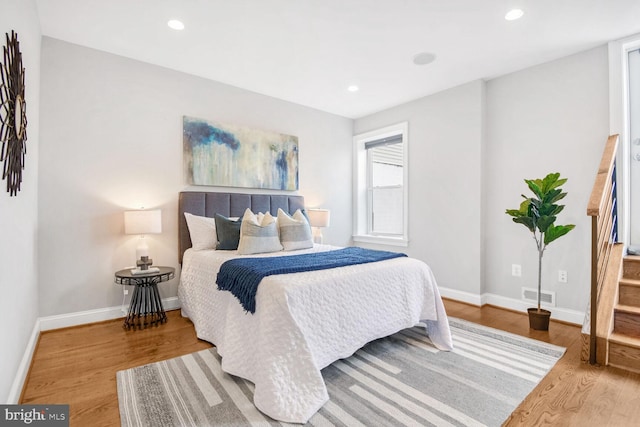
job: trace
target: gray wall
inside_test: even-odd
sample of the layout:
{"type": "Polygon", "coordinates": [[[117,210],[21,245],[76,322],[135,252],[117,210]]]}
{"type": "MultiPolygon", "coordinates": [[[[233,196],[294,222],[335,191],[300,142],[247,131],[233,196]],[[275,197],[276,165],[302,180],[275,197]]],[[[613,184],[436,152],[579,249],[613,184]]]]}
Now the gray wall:
{"type": "Polygon", "coordinates": [[[0,0],[0,33],[3,47],[5,43],[5,33],[17,32],[25,70],[25,88],[28,124],[27,133],[27,152],[21,190],[17,196],[10,197],[6,190],[6,180],[0,181],[0,290],[3,302],[0,312],[0,341],[2,345],[0,352],[0,401],[14,403],[21,390],[11,387],[13,383],[34,328],[38,314],[37,227],[39,131],[40,44],[41,37],[35,2],[22,0],[0,0]]]}
{"type": "Polygon", "coordinates": [[[390,125],[405,120],[409,120],[410,182],[409,254],[427,262],[432,268],[444,295],[476,304],[489,303],[520,310],[532,305],[521,300],[521,287],[537,288],[537,252],[531,235],[522,225],[514,224],[504,212],[506,208],[517,208],[522,199],[520,195],[528,191],[523,179],[544,177],[549,172],[559,172],[570,181],[563,187],[569,193],[565,200],[566,208],[557,223],[576,223],[576,230],[549,246],[543,259],[543,289],[557,292],[555,317],[580,323],[588,301],[590,273],[590,221],[586,214],[586,206],[604,144],[608,135],[608,69],[607,50],[605,46],[484,82],[474,82],[356,120],[354,129],[356,134],[390,125]],[[522,278],[511,277],[511,264],[522,264],[522,278]],[[568,284],[557,283],[559,269],[568,271],[568,284]]]}
{"type": "Polygon", "coordinates": [[[480,214],[481,194],[481,165],[483,130],[482,117],[484,98],[484,82],[476,81],[375,114],[356,120],[355,134],[362,133],[405,121],[409,121],[409,245],[406,252],[411,256],[423,260],[432,268],[440,286],[478,296],[481,292],[481,218],[480,214]]]}
{"type": "Polygon", "coordinates": [[[539,178],[550,172],[559,172],[569,180],[564,188],[569,194],[564,200],[566,207],[559,217],[559,224],[574,223],[577,229],[550,245],[543,258],[543,289],[557,292],[557,306],[585,312],[589,295],[590,271],[590,219],[586,215],[586,208],[608,132],[609,115],[608,106],[608,63],[607,50],[604,46],[492,80],[487,83],[487,135],[484,192],[484,220],[486,257],[484,282],[485,292],[515,299],[519,298],[521,286],[537,287],[537,252],[530,233],[522,226],[514,223],[503,211],[507,208],[516,208],[521,201],[520,194],[529,192],[523,178],[539,178]],[[511,263],[522,264],[522,278],[511,277],[511,263]],[[568,283],[558,283],[558,269],[568,271],[568,283]]]}
{"type": "MultiPolygon", "coordinates": [[[[185,188],[182,166],[182,116],[186,115],[296,135],[299,137],[300,193],[306,197],[308,206],[331,208],[332,226],[324,231],[326,242],[341,245],[349,244],[351,232],[351,138],[353,133],[351,120],[219,83],[45,37],[42,42],[42,130],[40,184],[39,225],[40,317],[115,306],[122,303],[122,288],[113,283],[113,272],[134,263],[137,237],[123,235],[123,210],[141,208],[162,208],[163,234],[147,236],[154,264],[177,267],[177,193],[185,188]]],[[[162,297],[176,296],[178,279],[161,286],[162,297]]]]}

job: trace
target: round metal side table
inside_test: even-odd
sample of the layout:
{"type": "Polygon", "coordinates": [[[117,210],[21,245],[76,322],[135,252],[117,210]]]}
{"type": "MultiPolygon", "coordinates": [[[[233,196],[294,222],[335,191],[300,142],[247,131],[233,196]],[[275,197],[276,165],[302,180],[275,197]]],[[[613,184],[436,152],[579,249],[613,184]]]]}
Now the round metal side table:
{"type": "Polygon", "coordinates": [[[145,274],[132,274],[130,269],[121,270],[115,273],[115,283],[123,285],[133,285],[134,288],[128,312],[123,325],[124,329],[136,328],[140,329],[166,322],[167,317],[163,307],[157,284],[170,280],[175,277],[175,269],[172,267],[158,267],[159,271],[145,274]]]}

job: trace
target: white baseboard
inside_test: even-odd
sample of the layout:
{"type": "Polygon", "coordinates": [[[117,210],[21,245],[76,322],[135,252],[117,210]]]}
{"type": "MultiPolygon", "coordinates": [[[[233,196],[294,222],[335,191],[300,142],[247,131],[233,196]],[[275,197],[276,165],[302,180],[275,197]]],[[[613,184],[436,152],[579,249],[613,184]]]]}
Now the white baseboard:
{"type": "Polygon", "coordinates": [[[471,293],[448,288],[438,287],[441,295],[443,297],[459,301],[478,306],[482,306],[481,296],[476,294],[471,293]]]}
{"type": "MultiPolygon", "coordinates": [[[[480,306],[488,304],[525,313],[527,312],[527,308],[531,307],[531,303],[520,300],[489,293],[485,293],[481,295],[471,293],[448,288],[439,287],[440,292],[442,297],[448,298],[474,305],[480,306]]],[[[544,307],[552,312],[551,318],[575,324],[580,326],[584,323],[585,312],[559,307],[544,307]]]]}
{"type": "MultiPolygon", "coordinates": [[[[126,313],[123,313],[122,306],[117,306],[105,308],[45,317],[40,318],[40,331],[43,331],[68,327],[114,319],[124,317],[126,313]]],[[[164,299],[162,299],[162,303],[165,310],[171,310],[180,308],[180,304],[177,296],[164,299]]]]}
{"type": "MultiPolygon", "coordinates": [[[[519,311],[526,313],[528,308],[533,307],[530,302],[509,298],[494,294],[486,293],[482,295],[482,304],[489,304],[508,309],[519,311]]],[[[554,319],[582,326],[584,320],[585,312],[561,307],[545,307],[543,304],[543,307],[551,311],[551,319],[554,319]]]]}
{"type": "Polygon", "coordinates": [[[19,400],[31,363],[32,358],[37,344],[40,331],[40,320],[36,319],[30,338],[17,371],[6,403],[9,404],[17,404],[19,400]]]}
{"type": "MultiPolygon", "coordinates": [[[[19,399],[29,370],[40,332],[43,331],[81,325],[124,317],[122,306],[118,306],[59,315],[42,317],[36,319],[32,333],[17,371],[6,403],[11,404],[17,404],[19,399]]],[[[180,309],[180,304],[178,296],[162,299],[163,308],[166,310],[180,309]]]]}

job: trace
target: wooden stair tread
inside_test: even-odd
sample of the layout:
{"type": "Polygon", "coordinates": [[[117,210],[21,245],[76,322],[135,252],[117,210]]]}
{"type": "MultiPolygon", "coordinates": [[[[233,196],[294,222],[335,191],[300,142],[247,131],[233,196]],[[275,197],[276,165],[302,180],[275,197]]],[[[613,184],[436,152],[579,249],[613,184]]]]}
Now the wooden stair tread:
{"type": "Polygon", "coordinates": [[[621,312],[640,315],[640,307],[638,307],[627,305],[618,304],[614,307],[616,312],[621,312]]]}
{"type": "Polygon", "coordinates": [[[609,340],[610,342],[618,344],[640,349],[640,337],[636,337],[618,333],[615,332],[610,335],[609,340]]]}
{"type": "Polygon", "coordinates": [[[619,282],[619,283],[627,286],[631,286],[640,287],[640,279],[634,279],[622,277],[619,282]]]}

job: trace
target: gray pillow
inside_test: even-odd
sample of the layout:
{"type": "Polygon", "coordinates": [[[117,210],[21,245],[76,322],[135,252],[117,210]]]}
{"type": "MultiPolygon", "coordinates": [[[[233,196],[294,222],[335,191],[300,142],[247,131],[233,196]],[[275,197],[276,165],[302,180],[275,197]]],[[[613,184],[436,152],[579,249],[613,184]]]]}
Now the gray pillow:
{"type": "Polygon", "coordinates": [[[217,240],[216,250],[237,250],[240,238],[240,231],[242,219],[233,220],[224,216],[216,213],[214,217],[216,226],[217,240]]]}

